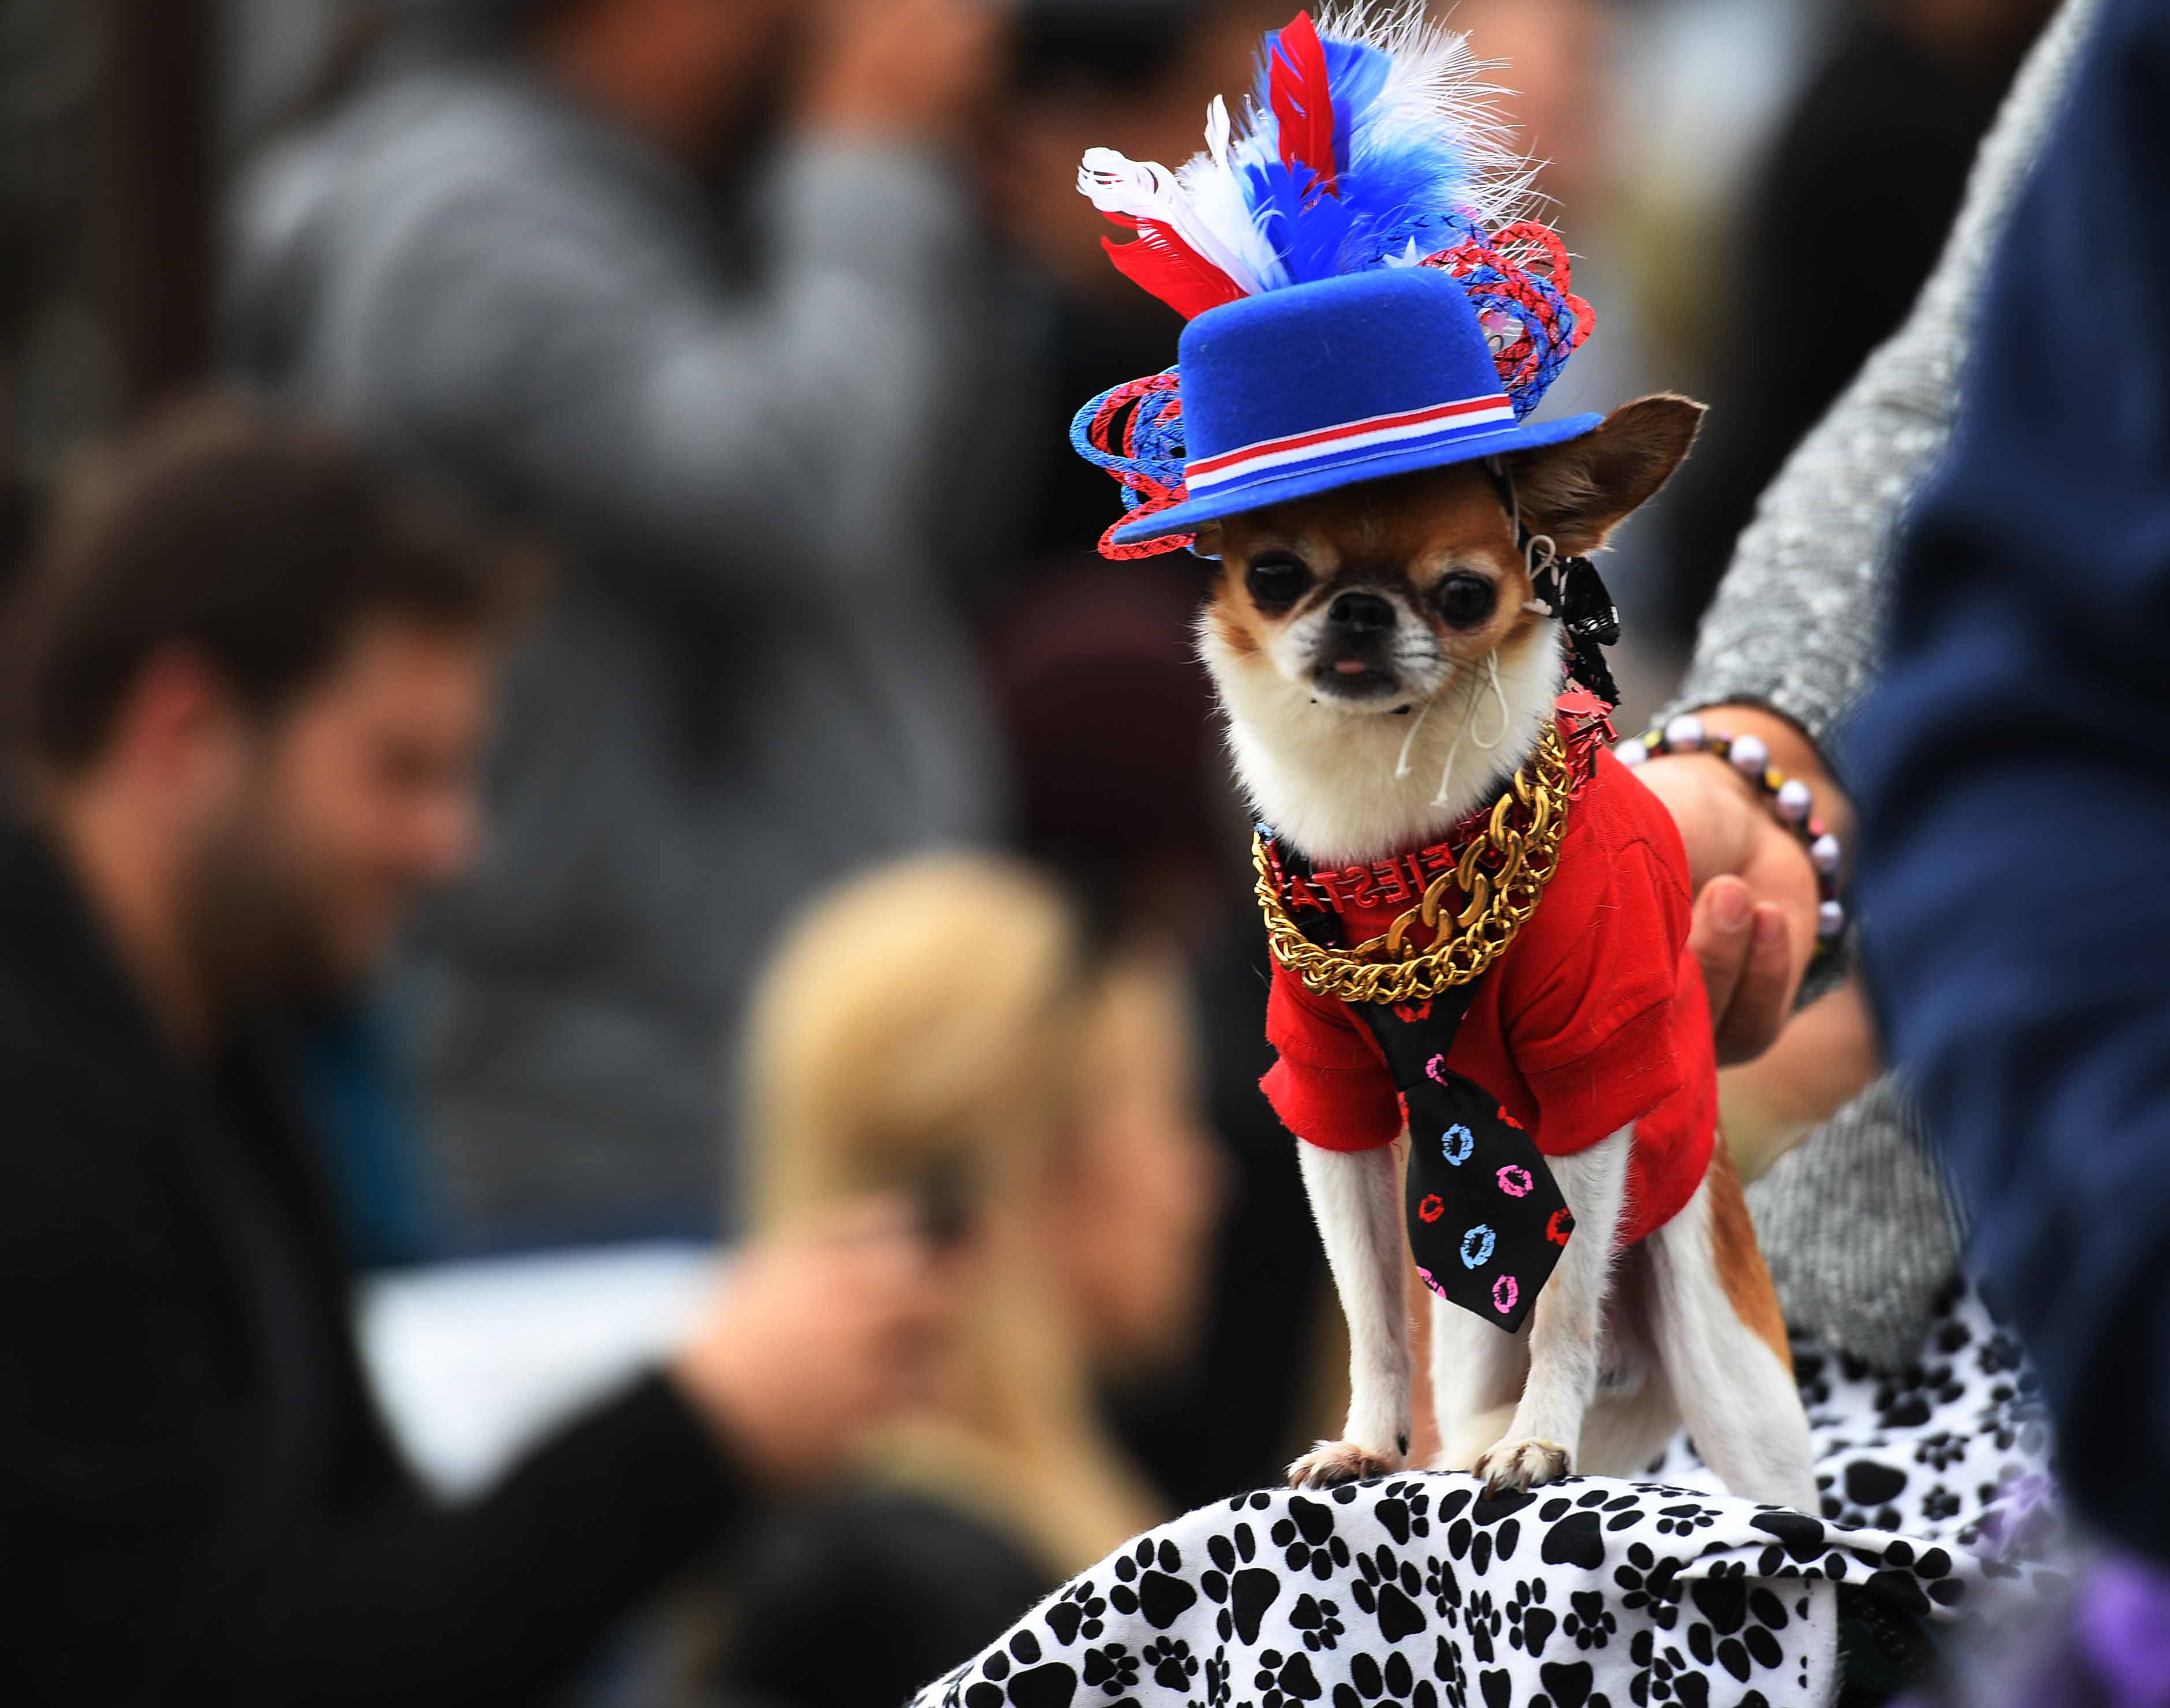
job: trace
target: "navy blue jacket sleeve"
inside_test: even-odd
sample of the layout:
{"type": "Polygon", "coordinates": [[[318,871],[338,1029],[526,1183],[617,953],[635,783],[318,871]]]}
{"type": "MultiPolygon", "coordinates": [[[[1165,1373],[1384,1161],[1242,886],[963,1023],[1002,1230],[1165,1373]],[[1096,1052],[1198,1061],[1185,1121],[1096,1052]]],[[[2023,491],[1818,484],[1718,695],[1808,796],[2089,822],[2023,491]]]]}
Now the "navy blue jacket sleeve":
{"type": "Polygon", "coordinates": [[[2061,1428],[2066,1473],[2083,1509],[2130,1543],[2170,1558],[2170,9],[2152,0],[2110,0],[1995,266],[1951,456],[1915,515],[1898,574],[1888,681],[1852,734],[1848,757],[1867,824],[1861,889],[1878,1006],[1976,1214],[1980,1271],[2018,1318],[2061,1428]]]}

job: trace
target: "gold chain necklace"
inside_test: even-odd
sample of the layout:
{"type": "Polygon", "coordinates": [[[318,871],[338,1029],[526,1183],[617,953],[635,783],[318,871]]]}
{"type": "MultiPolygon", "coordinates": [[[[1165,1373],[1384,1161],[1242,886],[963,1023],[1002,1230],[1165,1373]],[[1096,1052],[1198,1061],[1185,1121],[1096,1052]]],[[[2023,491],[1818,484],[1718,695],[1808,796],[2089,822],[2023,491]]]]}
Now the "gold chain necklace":
{"type": "Polygon", "coordinates": [[[1557,867],[1574,782],[1567,749],[1556,722],[1548,722],[1538,751],[1494,804],[1489,822],[1472,836],[1453,867],[1433,878],[1419,902],[1399,915],[1386,932],[1347,951],[1323,948],[1307,937],[1288,913],[1278,892],[1266,838],[1254,836],[1255,889],[1275,958],[1315,994],[1350,1002],[1394,1003],[1427,999],[1478,977],[1508,947],[1533,913],[1557,867]],[[1448,932],[1441,926],[1450,888],[1469,898],[1448,932]],[[1420,952],[1410,937],[1420,925],[1439,934],[1420,952]],[[1517,804],[1527,810],[1526,825],[1514,824],[1517,804]]]}

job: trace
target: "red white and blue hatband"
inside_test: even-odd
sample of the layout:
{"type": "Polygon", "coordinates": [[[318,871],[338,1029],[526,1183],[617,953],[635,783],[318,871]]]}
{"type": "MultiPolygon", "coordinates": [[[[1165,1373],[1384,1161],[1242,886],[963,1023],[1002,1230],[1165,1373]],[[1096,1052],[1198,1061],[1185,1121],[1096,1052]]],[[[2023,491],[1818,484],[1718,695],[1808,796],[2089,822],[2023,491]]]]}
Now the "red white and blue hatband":
{"type": "Polygon", "coordinates": [[[1136,518],[1113,533],[1119,546],[1191,531],[1212,520],[1362,483],[1558,444],[1594,431],[1603,418],[1590,413],[1537,424],[1519,424],[1477,310],[1455,281],[1435,269],[1396,268],[1346,275],[1251,296],[1201,313],[1184,330],[1180,348],[1186,501],[1136,518]]]}

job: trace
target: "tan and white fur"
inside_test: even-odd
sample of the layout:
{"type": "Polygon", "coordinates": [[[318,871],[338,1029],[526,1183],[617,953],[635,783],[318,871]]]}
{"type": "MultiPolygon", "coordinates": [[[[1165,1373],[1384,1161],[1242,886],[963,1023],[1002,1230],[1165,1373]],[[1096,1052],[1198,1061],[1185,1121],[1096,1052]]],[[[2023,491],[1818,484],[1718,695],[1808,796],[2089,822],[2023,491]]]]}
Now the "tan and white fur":
{"type": "MultiPolygon", "coordinates": [[[[1440,840],[1531,755],[1553,710],[1563,653],[1560,625],[1535,604],[1531,571],[1494,473],[1474,463],[1395,478],[1229,518],[1199,542],[1222,566],[1200,626],[1200,650],[1219,689],[1237,769],[1260,815],[1316,864],[1364,863],[1440,840]]],[[[1635,1136],[1631,1124],[1583,1153],[1550,1160],[1578,1229],[1521,1332],[1512,1336],[1435,1299],[1431,1383],[1442,1449],[1433,1469],[1472,1470],[1493,1486],[1526,1489],[1574,1471],[1636,1476],[1685,1421],[1706,1461],[1735,1494],[1815,1512],[1809,1433],[1792,1377],[1782,1322],[1722,1139],[1708,1174],[1683,1212],[1625,1254],[1613,1251],[1635,1136]]],[[[1302,1172],[1350,1331],[1350,1409],[1344,1432],[1290,1467],[1292,1486],[1322,1486],[1401,1469],[1411,1438],[1411,1376],[1401,1179],[1403,1146],[1348,1155],[1300,1144],[1302,1172]]],[[[1683,398],[1658,396],[1622,408],[1586,438],[1502,461],[1521,523],[1563,557],[1590,554],[1670,477],[1692,443],[1702,410],[1683,398]]]]}

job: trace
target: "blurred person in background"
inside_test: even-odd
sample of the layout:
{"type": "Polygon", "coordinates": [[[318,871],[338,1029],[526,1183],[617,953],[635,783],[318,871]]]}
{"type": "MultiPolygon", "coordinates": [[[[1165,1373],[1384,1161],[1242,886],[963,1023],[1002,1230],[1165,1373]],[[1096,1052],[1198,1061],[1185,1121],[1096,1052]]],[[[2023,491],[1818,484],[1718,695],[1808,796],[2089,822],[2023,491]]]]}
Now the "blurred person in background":
{"type": "Polygon", "coordinates": [[[1200,1047],[1205,1113],[1222,1165],[1224,1225],[1202,1333],[1184,1357],[1155,1367],[1146,1380],[1118,1380],[1109,1394],[1125,1442],[1179,1511],[1276,1480],[1297,1444],[1322,1361],[1337,1379],[1345,1359],[1314,1358],[1290,1338],[1322,1317],[1325,1262],[1286,1133],[1258,1087],[1273,1058],[1263,1033],[1267,950],[1248,881],[1245,816],[1229,777],[1209,685],[1188,640],[1199,602],[1193,558],[1094,566],[1049,580],[1013,609],[991,639],[992,697],[1011,748],[1021,849],[1090,900],[1124,938],[1162,943],[1183,971],[1181,995],[1200,1047]]]}
{"type": "Polygon", "coordinates": [[[2084,1514],[2151,1566],[2106,1572],[2074,1628],[2074,1644],[2012,1699],[2042,1702],[2161,1700],[2170,1604],[2170,771],[2151,707],[2170,605],[2170,346],[2152,307],[2170,287],[2170,149],[2161,95],[2170,78],[2170,15],[2148,0],[2104,0],[2049,145],[2026,184],[1990,274],[1952,452],[1913,517],[1895,580],[1889,670],[1849,740],[1866,829],[1862,886],[1876,929],[1868,958],[1879,1013],[1977,1216],[1979,1258],[2034,1349],[2062,1444],[2062,1470],[2084,1514]]]}
{"type": "Polygon", "coordinates": [[[1753,195],[1729,318],[1714,341],[1732,346],[1712,401],[1710,429],[1677,490],[1681,558],[1670,585],[1671,605],[1655,612],[1683,642],[1692,636],[1768,482],[1868,355],[1898,327],[1944,245],[1980,145],[2028,46],[2055,8],[2056,0],[1850,0],[1829,57],[1785,120],[1753,195]]]}
{"type": "Polygon", "coordinates": [[[285,137],[245,177],[234,203],[229,343],[237,371],[271,393],[326,410],[403,462],[431,471],[563,542],[564,575],[511,676],[489,789],[495,833],[473,877],[430,915],[409,957],[424,1102],[453,1239],[468,1246],[714,1230],[719,1094],[712,1046],[780,910],[846,867],[887,851],[981,838],[996,826],[991,758],[972,671],[936,568],[959,414],[972,400],[985,258],[957,163],[976,104],[999,69],[1002,8],[957,0],[434,0],[395,31],[377,71],[329,113],[285,137]],[[782,141],[754,171],[743,145],[780,126],[782,141]]]}
{"type": "MultiPolygon", "coordinates": [[[[1644,301],[1654,284],[1642,254],[1635,184],[1627,179],[1631,152],[1620,144],[1619,60],[1629,6],[1625,0],[1459,0],[1446,14],[1503,87],[1498,107],[1518,147],[1539,163],[1536,189],[1552,201],[1552,216],[1574,236],[1573,287],[1595,310],[1595,328],[1534,413],[1539,421],[1609,406],[1617,400],[1665,390],[1692,390],[1695,379],[1659,341],[1644,301]]],[[[1618,723],[1633,728],[1676,680],[1682,660],[1678,643],[1665,627],[1676,545],[1675,504],[1669,488],[1610,542],[1599,566],[1623,616],[1622,640],[1608,655],[1622,693],[1618,723]]]]}
{"type": "Polygon", "coordinates": [[[922,1389],[949,1298],[946,1277],[906,1215],[846,1202],[746,1257],[719,1305],[675,1359],[547,1441],[472,1505],[435,1504],[401,1462],[366,1389],[330,1193],[289,1085],[292,1020],[369,975],[414,894],[460,869],[478,840],[475,780],[499,653],[532,580],[532,565],[436,504],[408,494],[328,431],[238,405],[197,406],[142,434],[70,489],[29,573],[13,634],[13,766],[0,835],[0,1695],[11,1703],[516,1703],[560,1681],[655,1587],[750,1517],[765,1491],[820,1474],[866,1422],[922,1389]]]}
{"type": "Polygon", "coordinates": [[[1200,120],[1216,95],[1232,96],[1251,87],[1259,33],[1288,21],[1291,0],[1018,0],[1016,71],[991,117],[979,162],[993,224],[1008,247],[1006,307],[1019,361],[1010,396],[996,403],[1015,414],[1013,484],[1019,505],[1006,561],[1012,590],[1027,595],[1066,568],[1089,575],[1104,570],[1092,546],[1114,518],[1109,481],[1070,450],[1069,424],[1078,404],[1112,386],[1165,366],[1180,319],[1109,267],[1101,242],[1110,227],[1075,187],[1081,157],[1095,145],[1176,166],[1197,150],[1200,120]]]}
{"type": "Polygon", "coordinates": [[[826,899],[794,927],[758,985],[751,1010],[748,1159],[759,1226],[776,1233],[822,1225],[868,1190],[917,1197],[953,1238],[971,1298],[936,1405],[872,1438],[857,1486],[824,1504],[783,1515],[758,1535],[735,1584],[719,1678],[723,1700],[803,1708],[896,1702],[995,1636],[1065,1578],[1170,1511],[1114,1442],[1095,1400],[1095,1384],[1112,1369],[1156,1369],[1182,1353],[1197,1319],[1221,1194],[1220,1170],[1195,1109],[1195,1043],[1175,967],[1148,947],[1096,956],[1072,908],[1030,869],[986,857],[932,857],[875,872],[826,899]]]}

